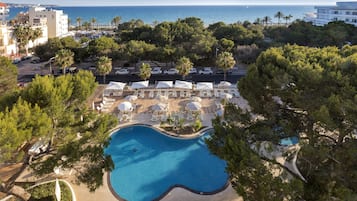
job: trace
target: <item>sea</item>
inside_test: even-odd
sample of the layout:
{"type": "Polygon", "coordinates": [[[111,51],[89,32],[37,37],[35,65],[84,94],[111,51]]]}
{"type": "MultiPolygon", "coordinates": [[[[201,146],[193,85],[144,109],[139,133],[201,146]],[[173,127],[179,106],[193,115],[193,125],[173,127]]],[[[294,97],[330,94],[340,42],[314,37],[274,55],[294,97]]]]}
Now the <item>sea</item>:
{"type": "MultiPolygon", "coordinates": [[[[165,21],[174,21],[188,17],[197,17],[203,20],[203,21],[206,26],[217,22],[232,23],[248,21],[253,22],[258,18],[263,18],[268,15],[274,23],[279,20],[273,16],[279,11],[286,15],[292,15],[291,21],[298,19],[302,19],[308,13],[316,12],[313,6],[290,6],[275,5],[273,6],[124,6],[102,7],[55,7],[52,9],[62,10],[70,18],[71,25],[75,25],[78,17],[82,18],[82,23],[86,21],[89,22],[92,18],[96,18],[96,23],[105,25],[110,23],[115,16],[119,16],[122,18],[121,22],[125,22],[134,19],[141,19],[147,24],[159,23],[165,21]]],[[[16,16],[16,13],[28,11],[28,8],[10,8],[9,18],[11,19],[16,16]]]]}

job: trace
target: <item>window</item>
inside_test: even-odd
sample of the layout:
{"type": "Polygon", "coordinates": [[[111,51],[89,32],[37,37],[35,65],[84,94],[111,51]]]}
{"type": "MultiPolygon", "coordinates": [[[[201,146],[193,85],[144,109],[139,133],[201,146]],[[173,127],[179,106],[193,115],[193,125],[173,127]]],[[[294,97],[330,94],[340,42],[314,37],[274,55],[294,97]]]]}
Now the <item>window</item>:
{"type": "Polygon", "coordinates": [[[357,19],[352,19],[351,21],[354,23],[356,23],[357,21],[357,19]]]}
{"type": "Polygon", "coordinates": [[[338,11],[334,11],[333,14],[338,14],[338,11]]]}
{"type": "Polygon", "coordinates": [[[347,18],[346,17],[345,22],[349,22],[349,19],[347,18]]]}
{"type": "Polygon", "coordinates": [[[352,12],[352,15],[357,15],[357,12],[352,12]]]}
{"type": "Polygon", "coordinates": [[[349,15],[350,15],[350,12],[348,11],[344,14],[349,15]]]}

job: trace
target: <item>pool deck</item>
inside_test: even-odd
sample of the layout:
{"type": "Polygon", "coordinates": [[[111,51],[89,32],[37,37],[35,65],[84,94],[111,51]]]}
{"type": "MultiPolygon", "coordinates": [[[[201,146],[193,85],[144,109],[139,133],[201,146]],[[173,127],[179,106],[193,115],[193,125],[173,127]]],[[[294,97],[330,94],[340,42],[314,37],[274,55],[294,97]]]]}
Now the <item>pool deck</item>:
{"type": "MultiPolygon", "coordinates": [[[[175,187],[164,196],[160,201],[180,201],[184,200],[195,201],[243,201],[242,197],[237,194],[230,184],[224,190],[212,195],[204,195],[196,194],[180,187],[175,187]]],[[[120,122],[117,127],[112,130],[114,131],[119,128],[135,124],[142,124],[154,127],[155,128],[170,136],[184,138],[190,138],[197,137],[202,131],[188,135],[178,135],[175,133],[169,133],[160,128],[160,121],[151,121],[152,113],[150,113],[149,108],[154,104],[158,103],[160,101],[153,99],[142,99],[136,101],[136,104],[140,106],[132,115],[131,120],[127,122],[120,122]]],[[[74,174],[70,175],[65,173],[62,178],[69,182],[73,188],[78,201],[99,201],[97,200],[106,201],[118,201],[118,198],[113,195],[108,185],[108,173],[105,173],[103,177],[103,185],[94,192],[89,192],[88,188],[84,185],[78,185],[75,181],[74,174]]],[[[214,98],[203,98],[201,102],[202,108],[200,118],[203,126],[207,129],[212,127],[212,120],[215,116],[216,109],[215,103],[219,100],[214,98]]],[[[169,112],[181,111],[183,107],[190,99],[186,98],[176,99],[169,98],[168,102],[170,105],[169,112]]],[[[18,179],[17,181],[26,181],[24,182],[32,181],[37,182],[40,180],[46,180],[54,177],[51,175],[43,179],[35,178],[30,170],[26,169],[18,179]]],[[[231,99],[232,102],[244,109],[249,109],[247,102],[241,97],[231,99]]],[[[106,112],[118,115],[117,105],[126,100],[122,97],[117,99],[116,99],[112,107],[106,112]]],[[[100,100],[100,97],[94,97],[92,101],[100,100]]]]}

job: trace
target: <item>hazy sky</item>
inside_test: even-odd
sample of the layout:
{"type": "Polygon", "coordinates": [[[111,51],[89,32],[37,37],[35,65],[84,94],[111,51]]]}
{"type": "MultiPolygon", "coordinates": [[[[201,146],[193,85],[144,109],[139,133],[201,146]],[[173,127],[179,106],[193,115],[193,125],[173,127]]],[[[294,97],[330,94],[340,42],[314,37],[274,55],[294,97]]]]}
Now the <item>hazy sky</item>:
{"type": "Polygon", "coordinates": [[[22,3],[45,4],[53,4],[63,6],[106,6],[115,5],[119,6],[132,5],[257,5],[275,5],[279,4],[286,5],[334,5],[336,1],[330,0],[8,0],[4,2],[13,3],[22,3]]]}

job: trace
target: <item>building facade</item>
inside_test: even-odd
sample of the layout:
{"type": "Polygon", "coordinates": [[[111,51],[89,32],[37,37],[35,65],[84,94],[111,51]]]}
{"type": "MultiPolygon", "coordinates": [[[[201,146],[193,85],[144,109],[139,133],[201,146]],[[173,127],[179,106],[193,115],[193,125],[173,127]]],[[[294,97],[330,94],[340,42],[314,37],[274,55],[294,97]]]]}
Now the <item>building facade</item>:
{"type": "Polygon", "coordinates": [[[315,8],[317,11],[316,16],[312,17],[305,17],[305,21],[309,21],[318,26],[323,26],[329,23],[329,22],[338,21],[343,21],[343,22],[357,26],[357,2],[338,2],[337,1],[336,6],[316,6],[315,8]]]}
{"type": "Polygon", "coordinates": [[[0,23],[2,24],[6,24],[7,22],[7,18],[9,14],[9,10],[6,4],[5,3],[1,3],[0,1],[0,23]]]}
{"type": "Polygon", "coordinates": [[[67,36],[68,34],[68,15],[64,14],[62,10],[59,10],[47,9],[43,7],[33,7],[29,8],[29,22],[30,26],[41,26],[45,24],[47,25],[47,30],[48,38],[61,37],[67,36]]]}

